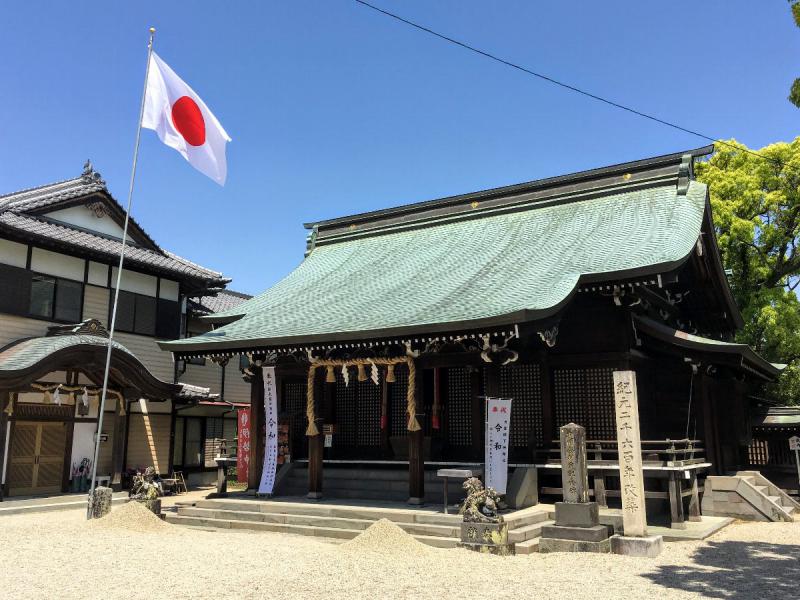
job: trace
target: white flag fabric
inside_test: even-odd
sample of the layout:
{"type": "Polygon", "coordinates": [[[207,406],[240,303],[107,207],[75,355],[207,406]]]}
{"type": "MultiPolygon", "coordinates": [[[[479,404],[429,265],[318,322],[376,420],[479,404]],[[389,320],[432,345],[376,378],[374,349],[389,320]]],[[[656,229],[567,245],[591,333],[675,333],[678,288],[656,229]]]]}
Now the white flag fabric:
{"type": "Polygon", "coordinates": [[[221,185],[225,183],[227,170],[226,163],[226,145],[231,139],[213,114],[202,100],[156,53],[152,51],[149,68],[142,127],[154,130],[162,142],[178,151],[191,165],[221,185]]]}

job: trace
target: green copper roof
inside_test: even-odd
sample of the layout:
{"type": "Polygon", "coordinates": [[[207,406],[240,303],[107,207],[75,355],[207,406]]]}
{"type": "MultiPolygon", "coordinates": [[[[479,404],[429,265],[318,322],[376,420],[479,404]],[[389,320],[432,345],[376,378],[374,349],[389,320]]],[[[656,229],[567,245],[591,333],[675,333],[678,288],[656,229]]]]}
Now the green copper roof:
{"type": "Polygon", "coordinates": [[[175,351],[241,349],[340,339],[353,339],[512,324],[547,316],[560,308],[570,297],[580,282],[661,272],[680,264],[692,251],[700,233],[706,202],[707,186],[691,180],[685,194],[680,194],[674,182],[651,187],[618,185],[603,191],[474,211],[474,215],[441,215],[416,228],[400,226],[362,237],[344,236],[342,240],[317,246],[295,270],[272,288],[228,312],[245,316],[208,334],[161,344],[162,348],[175,351]]]}
{"type": "MultiPolygon", "coordinates": [[[[0,351],[0,371],[20,371],[32,366],[56,352],[72,347],[81,346],[95,346],[107,348],[108,344],[107,338],[86,334],[77,334],[31,338],[15,342],[0,351]]],[[[113,342],[114,349],[133,355],[129,350],[117,342],[113,342]]]]}

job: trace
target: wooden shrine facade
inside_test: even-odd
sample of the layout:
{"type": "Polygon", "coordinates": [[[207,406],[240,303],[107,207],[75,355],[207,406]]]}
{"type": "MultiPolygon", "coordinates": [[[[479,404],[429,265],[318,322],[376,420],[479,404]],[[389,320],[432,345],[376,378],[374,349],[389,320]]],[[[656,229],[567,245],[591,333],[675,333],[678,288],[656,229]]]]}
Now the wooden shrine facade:
{"type": "Polygon", "coordinates": [[[586,427],[589,440],[614,441],[613,371],[636,370],[643,440],[691,440],[692,454],[704,456],[716,473],[746,465],[748,394],[780,370],[731,338],[743,323],[728,286],[716,244],[707,188],[692,179],[693,159],[713,150],[706,148],[557,178],[310,224],[309,250],[305,261],[280,284],[227,313],[212,316],[217,328],[207,335],[160,344],[178,357],[244,355],[252,392],[250,488],[257,488],[264,454],[262,366],[275,365],[280,414],[289,426],[291,459],[309,462],[309,496],[322,495],[323,467],[337,461],[384,462],[408,469],[409,500],[424,499],[424,470],[442,464],[482,464],[484,454],[484,396],[512,397],[510,464],[539,465],[548,461],[559,427],[571,421],[586,427]]]}

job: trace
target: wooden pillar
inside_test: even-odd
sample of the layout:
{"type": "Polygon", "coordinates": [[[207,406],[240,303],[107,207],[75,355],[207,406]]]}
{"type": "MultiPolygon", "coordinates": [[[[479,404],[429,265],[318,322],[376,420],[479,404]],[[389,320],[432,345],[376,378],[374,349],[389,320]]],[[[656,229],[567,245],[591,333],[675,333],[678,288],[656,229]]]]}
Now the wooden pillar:
{"type": "MultiPolygon", "coordinates": [[[[309,452],[308,472],[309,482],[309,489],[307,494],[307,498],[312,499],[318,499],[322,498],[323,490],[323,465],[324,437],[322,423],[322,419],[316,417],[315,421],[319,432],[316,436],[308,436],[309,452]]],[[[318,397],[319,389],[320,375],[325,376],[325,369],[316,369],[314,384],[313,383],[315,403],[318,397]]],[[[324,388],[326,392],[332,384],[324,383],[324,388]]],[[[315,415],[319,414],[315,410],[315,415]]]]}
{"type": "Polygon", "coordinates": [[[11,394],[7,391],[0,391],[0,501],[3,501],[5,490],[3,475],[3,469],[6,461],[5,450],[7,438],[7,434],[9,417],[6,411],[11,401],[11,394]]]}
{"type": "Polygon", "coordinates": [[[248,474],[248,489],[257,492],[260,482],[263,466],[264,440],[262,434],[264,423],[264,394],[263,375],[261,367],[252,366],[253,374],[251,381],[251,389],[250,398],[251,402],[250,421],[250,436],[251,450],[248,474]]]}
{"type": "Polygon", "coordinates": [[[706,376],[701,372],[698,376],[699,393],[702,404],[704,435],[704,446],[708,462],[713,463],[709,473],[713,475],[718,475],[722,473],[719,462],[720,458],[717,453],[717,440],[713,400],[709,384],[706,376]]]}
{"type": "Polygon", "coordinates": [[[681,472],[669,470],[669,495],[671,519],[671,527],[678,529],[686,529],[686,524],[684,515],[681,472]]]}
{"type": "Polygon", "coordinates": [[[126,390],[122,396],[116,396],[115,410],[113,415],[112,434],[112,471],[110,484],[114,492],[121,491],[122,487],[122,475],[124,468],[124,461],[127,432],[127,412],[129,407],[128,400],[139,394],[131,394],[126,390]]]}
{"type": "MultiPolygon", "coordinates": [[[[417,431],[408,431],[409,449],[409,504],[418,505],[423,503],[425,495],[424,484],[424,431],[421,429],[417,431]]],[[[417,369],[414,390],[417,409],[416,415],[422,426],[424,404],[424,373],[423,369],[417,369]]]]}
{"type": "Polygon", "coordinates": [[[500,366],[493,363],[491,363],[484,366],[486,376],[485,385],[485,396],[497,397],[501,396],[500,370],[500,366]]]}
{"type": "Polygon", "coordinates": [[[550,457],[547,452],[551,447],[555,433],[555,405],[553,389],[553,374],[550,366],[548,357],[546,353],[540,354],[540,377],[541,391],[542,413],[542,444],[544,452],[542,462],[546,462],[546,459],[550,457]]]}
{"type": "Polygon", "coordinates": [[[390,394],[391,386],[395,384],[387,382],[386,371],[384,371],[381,383],[381,407],[382,415],[385,410],[385,422],[381,422],[380,436],[381,450],[382,455],[388,459],[391,455],[390,435],[391,425],[391,417],[390,394]]]}
{"type": "Polygon", "coordinates": [[[688,521],[702,521],[700,506],[699,493],[697,475],[697,471],[693,469],[690,472],[691,495],[689,505],[689,510],[688,521]]]}
{"type": "Polygon", "coordinates": [[[482,374],[482,370],[479,368],[470,367],[471,409],[471,418],[472,459],[478,461],[482,462],[484,458],[485,414],[485,398],[483,398],[482,374]]]}

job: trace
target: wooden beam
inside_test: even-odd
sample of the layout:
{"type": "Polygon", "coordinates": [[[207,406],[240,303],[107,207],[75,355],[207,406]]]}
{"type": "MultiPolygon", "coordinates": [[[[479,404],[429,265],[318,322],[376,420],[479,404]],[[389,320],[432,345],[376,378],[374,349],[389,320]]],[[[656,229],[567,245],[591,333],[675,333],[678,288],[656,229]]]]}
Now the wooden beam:
{"type": "Polygon", "coordinates": [[[308,468],[309,484],[309,490],[307,496],[310,499],[318,499],[322,498],[323,484],[323,462],[324,436],[321,432],[317,435],[313,436],[308,436],[309,452],[308,468]]]}
{"type": "MultiPolygon", "coordinates": [[[[130,406],[127,400],[130,397],[126,395],[122,397],[117,396],[113,415],[112,428],[112,457],[111,480],[110,484],[113,491],[121,491],[122,487],[122,475],[124,468],[124,461],[127,432],[127,412],[130,406]]],[[[171,468],[169,464],[167,469],[171,468]]]]}
{"type": "MultiPolygon", "coordinates": [[[[309,489],[307,495],[308,499],[318,499],[322,498],[323,490],[323,459],[324,447],[323,418],[319,418],[319,411],[316,410],[320,391],[322,390],[326,396],[333,391],[331,387],[336,385],[324,383],[324,379],[326,370],[323,368],[317,368],[315,374],[314,387],[315,416],[317,415],[315,421],[320,434],[313,436],[308,436],[309,452],[308,472],[309,480],[309,489]]],[[[323,402],[331,399],[323,398],[323,402]]]]}
{"type": "Polygon", "coordinates": [[[248,489],[257,492],[260,482],[263,465],[263,453],[265,440],[263,439],[262,432],[265,417],[264,412],[264,396],[263,375],[261,367],[252,367],[253,375],[251,379],[251,393],[250,432],[251,450],[248,474],[248,489]]]}
{"type": "MultiPolygon", "coordinates": [[[[419,431],[407,431],[409,446],[409,504],[418,505],[423,503],[425,495],[424,484],[424,432],[421,428],[419,431]]],[[[421,425],[425,405],[424,398],[424,370],[417,368],[414,391],[417,409],[415,414],[421,425]]]]}

